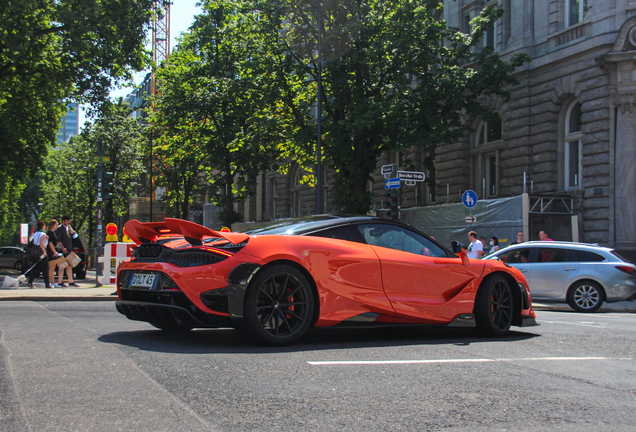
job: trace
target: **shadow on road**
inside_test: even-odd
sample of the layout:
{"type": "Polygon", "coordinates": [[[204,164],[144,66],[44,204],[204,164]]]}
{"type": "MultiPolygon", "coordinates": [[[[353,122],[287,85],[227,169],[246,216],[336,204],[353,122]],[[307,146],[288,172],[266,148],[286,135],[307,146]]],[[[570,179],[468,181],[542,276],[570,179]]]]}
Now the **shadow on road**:
{"type": "Polygon", "coordinates": [[[147,330],[124,332],[114,332],[98,337],[101,342],[132,347],[142,350],[169,353],[191,353],[195,354],[226,353],[276,353],[359,348],[422,345],[454,345],[467,346],[474,343],[493,342],[510,342],[527,340],[540,335],[526,331],[512,331],[504,338],[478,338],[471,329],[420,327],[365,329],[325,329],[311,330],[295,345],[283,347],[265,347],[254,344],[232,329],[202,329],[180,334],[168,333],[158,330],[147,330]]]}

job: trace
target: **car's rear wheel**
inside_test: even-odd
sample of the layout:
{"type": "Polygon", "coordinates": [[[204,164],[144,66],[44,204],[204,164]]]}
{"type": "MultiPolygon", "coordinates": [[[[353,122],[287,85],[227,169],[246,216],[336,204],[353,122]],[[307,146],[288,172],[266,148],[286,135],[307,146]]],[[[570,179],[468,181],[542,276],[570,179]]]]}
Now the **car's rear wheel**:
{"type": "Polygon", "coordinates": [[[514,307],[512,292],[508,282],[502,275],[495,275],[479,288],[475,301],[474,314],[478,333],[483,336],[493,337],[499,337],[507,334],[512,323],[512,318],[514,307]]]}
{"type": "Polygon", "coordinates": [[[23,267],[22,265],[22,261],[19,261],[15,263],[14,267],[17,271],[21,272],[23,267]]]}
{"type": "Polygon", "coordinates": [[[313,312],[313,295],[311,285],[305,276],[297,269],[289,265],[277,265],[259,271],[247,290],[244,306],[244,321],[240,331],[256,341],[268,345],[279,346],[293,343],[302,337],[309,327],[313,312]]]}
{"type": "Polygon", "coordinates": [[[571,286],[568,291],[567,301],[571,308],[579,312],[594,312],[600,308],[604,300],[604,291],[597,283],[590,281],[579,281],[571,286]]]}
{"type": "Polygon", "coordinates": [[[174,333],[182,333],[190,331],[193,327],[183,325],[176,322],[166,323],[154,323],[150,322],[151,325],[157,328],[167,332],[174,333]]]}

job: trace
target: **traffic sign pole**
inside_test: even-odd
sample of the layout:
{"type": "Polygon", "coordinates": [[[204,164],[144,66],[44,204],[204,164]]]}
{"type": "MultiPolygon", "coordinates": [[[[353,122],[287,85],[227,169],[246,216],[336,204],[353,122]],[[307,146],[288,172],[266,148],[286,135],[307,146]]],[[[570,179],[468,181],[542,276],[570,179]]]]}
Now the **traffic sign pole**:
{"type": "Polygon", "coordinates": [[[97,197],[96,244],[97,248],[96,255],[96,286],[98,287],[102,286],[100,280],[103,274],[103,264],[100,260],[103,254],[102,245],[102,199],[101,195],[102,167],[102,163],[100,159],[103,161],[102,154],[102,139],[98,139],[97,152],[97,178],[98,176],[97,185],[98,183],[97,192],[97,197]]]}

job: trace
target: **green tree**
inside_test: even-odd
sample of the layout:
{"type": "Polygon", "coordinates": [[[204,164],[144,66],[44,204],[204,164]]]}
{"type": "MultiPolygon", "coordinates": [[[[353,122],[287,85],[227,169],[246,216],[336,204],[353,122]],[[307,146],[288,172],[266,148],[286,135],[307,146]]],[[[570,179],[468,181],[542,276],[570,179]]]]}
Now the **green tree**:
{"type": "Polygon", "coordinates": [[[5,194],[14,187],[16,181],[23,183],[41,169],[48,149],[53,145],[64,108],[64,100],[76,100],[97,105],[106,100],[111,85],[125,82],[131,78],[131,70],[140,70],[147,64],[150,57],[144,47],[152,13],[153,0],[4,0],[0,5],[0,152],[3,156],[0,166],[0,199],[5,199],[5,194]]]}
{"type": "Polygon", "coordinates": [[[114,172],[113,198],[103,202],[103,219],[106,223],[114,220],[115,216],[122,216],[128,212],[130,198],[135,196],[135,187],[139,185],[139,180],[146,172],[144,165],[144,150],[147,146],[145,135],[139,122],[130,116],[132,109],[121,97],[114,103],[107,102],[103,104],[98,117],[94,123],[86,125],[78,137],[73,137],[69,142],[62,145],[60,150],[54,151],[47,157],[46,164],[48,178],[44,187],[44,202],[43,217],[59,219],[64,213],[73,216],[73,225],[76,230],[83,231],[92,239],[97,195],[97,165],[91,161],[97,153],[98,139],[102,139],[103,155],[109,158],[110,162],[104,165],[104,170],[114,172]]]}
{"type": "MultiPolygon", "coordinates": [[[[211,201],[223,208],[221,216],[224,225],[241,219],[233,210],[234,201],[243,200],[252,192],[258,173],[269,169],[291,134],[286,125],[297,131],[297,122],[288,121],[298,97],[296,90],[289,85],[288,68],[294,65],[282,54],[282,47],[279,41],[277,14],[283,13],[264,2],[223,0],[202,2],[203,10],[166,65],[158,72],[159,94],[155,102],[156,112],[151,118],[155,139],[168,149],[182,147],[181,152],[163,151],[157,162],[157,170],[174,194],[184,193],[179,202],[185,205],[192,196],[188,190],[176,191],[188,177],[193,186],[199,172],[203,171],[210,184],[211,201]],[[292,98],[294,103],[282,104],[284,98],[292,98]]],[[[169,196],[167,203],[174,204],[178,201],[169,196]]]]}
{"type": "MultiPolygon", "coordinates": [[[[469,35],[449,26],[440,17],[444,2],[437,0],[373,0],[362,2],[355,0],[323,0],[322,22],[318,22],[317,9],[300,0],[289,0],[280,4],[289,10],[284,26],[286,33],[285,48],[315,81],[318,77],[317,50],[317,30],[320,25],[322,32],[323,80],[323,155],[337,171],[334,198],[344,213],[367,213],[371,197],[365,188],[381,152],[406,150],[415,145],[424,146],[432,156],[437,144],[457,141],[468,129],[463,121],[465,115],[478,114],[486,117],[490,114],[478,103],[484,95],[509,96],[505,86],[517,83],[510,73],[529,58],[525,55],[514,55],[508,63],[490,48],[481,49],[481,41],[485,32],[503,12],[502,8],[486,9],[471,24],[472,31],[469,35]]],[[[296,140],[294,152],[311,156],[316,144],[296,140]]],[[[317,162],[315,158],[305,159],[311,166],[317,162]]],[[[431,158],[425,162],[431,167],[431,158]]]]}

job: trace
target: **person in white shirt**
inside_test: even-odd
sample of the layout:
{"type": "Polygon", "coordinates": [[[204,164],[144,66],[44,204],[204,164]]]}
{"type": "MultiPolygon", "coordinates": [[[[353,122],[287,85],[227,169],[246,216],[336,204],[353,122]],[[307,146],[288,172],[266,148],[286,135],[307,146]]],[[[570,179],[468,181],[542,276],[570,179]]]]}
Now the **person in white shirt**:
{"type": "Polygon", "coordinates": [[[478,239],[477,234],[474,230],[468,233],[468,237],[470,244],[467,250],[467,254],[468,258],[472,258],[474,259],[481,258],[485,254],[483,250],[483,246],[482,242],[478,239]]]}

